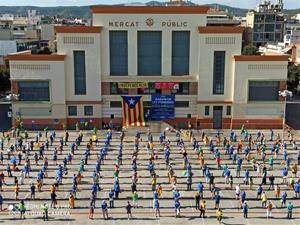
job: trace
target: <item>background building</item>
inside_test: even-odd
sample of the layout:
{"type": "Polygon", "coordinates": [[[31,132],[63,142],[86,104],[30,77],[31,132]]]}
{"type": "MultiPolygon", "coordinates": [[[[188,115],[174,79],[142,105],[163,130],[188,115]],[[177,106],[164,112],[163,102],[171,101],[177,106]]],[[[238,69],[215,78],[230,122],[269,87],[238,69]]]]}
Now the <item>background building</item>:
{"type": "Polygon", "coordinates": [[[122,123],[121,95],[143,95],[145,110],[151,105],[151,94],[175,94],[175,118],[166,120],[177,127],[186,127],[188,123],[199,128],[240,128],[244,123],[247,128],[281,128],[284,103],[278,96],[278,91],[286,88],[288,56],[241,56],[243,27],[207,26],[207,15],[208,7],[198,6],[162,6],[158,7],[136,6],[96,6],[91,8],[93,15],[93,27],[75,26],[59,26],[55,28],[57,47],[57,53],[52,55],[31,55],[28,51],[9,56],[11,74],[12,94],[19,94],[19,101],[12,101],[13,118],[20,118],[29,127],[47,126],[58,128],[64,123],[73,128],[76,122],[88,121],[92,126],[101,127],[112,119],[114,123],[122,123]],[[120,88],[119,83],[147,83],[149,88],[120,88]],[[158,88],[157,84],[169,84],[164,88],[158,88]],[[177,87],[169,85],[171,81],[177,87]]]}
{"type": "Polygon", "coordinates": [[[256,9],[252,10],[247,13],[247,23],[248,41],[252,44],[258,47],[267,43],[268,42],[282,42],[284,33],[284,23],[283,4],[283,0],[277,0],[277,4],[273,5],[270,1],[265,1],[261,4],[258,4],[256,9]]]}

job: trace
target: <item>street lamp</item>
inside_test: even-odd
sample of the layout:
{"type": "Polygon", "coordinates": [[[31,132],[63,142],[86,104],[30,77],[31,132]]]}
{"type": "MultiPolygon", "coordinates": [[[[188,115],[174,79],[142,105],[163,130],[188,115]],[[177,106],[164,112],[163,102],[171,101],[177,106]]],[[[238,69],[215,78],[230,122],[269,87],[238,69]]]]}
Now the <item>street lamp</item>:
{"type": "Polygon", "coordinates": [[[284,141],[284,129],[285,123],[286,111],[286,107],[287,97],[292,97],[293,95],[293,93],[291,91],[287,90],[282,90],[284,91],[280,91],[278,92],[279,96],[284,98],[284,105],[283,120],[282,135],[282,145],[284,141]]]}

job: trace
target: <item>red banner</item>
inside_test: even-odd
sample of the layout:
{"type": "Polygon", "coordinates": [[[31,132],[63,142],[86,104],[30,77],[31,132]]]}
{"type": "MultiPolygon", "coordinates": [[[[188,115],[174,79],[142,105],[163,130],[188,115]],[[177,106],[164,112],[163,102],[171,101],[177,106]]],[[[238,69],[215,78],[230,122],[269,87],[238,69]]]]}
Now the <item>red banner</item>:
{"type": "Polygon", "coordinates": [[[179,83],[177,82],[156,82],[155,85],[155,89],[167,89],[171,90],[172,89],[179,89],[179,83]]]}

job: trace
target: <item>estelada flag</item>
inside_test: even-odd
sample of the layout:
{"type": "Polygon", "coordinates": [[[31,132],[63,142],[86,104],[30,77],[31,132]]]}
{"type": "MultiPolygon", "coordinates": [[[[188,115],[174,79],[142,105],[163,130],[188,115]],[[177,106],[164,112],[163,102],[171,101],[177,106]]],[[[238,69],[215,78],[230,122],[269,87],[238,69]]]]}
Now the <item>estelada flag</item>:
{"type": "Polygon", "coordinates": [[[142,96],[121,96],[122,98],[123,119],[123,127],[134,126],[145,126],[144,114],[143,105],[142,96]]]}

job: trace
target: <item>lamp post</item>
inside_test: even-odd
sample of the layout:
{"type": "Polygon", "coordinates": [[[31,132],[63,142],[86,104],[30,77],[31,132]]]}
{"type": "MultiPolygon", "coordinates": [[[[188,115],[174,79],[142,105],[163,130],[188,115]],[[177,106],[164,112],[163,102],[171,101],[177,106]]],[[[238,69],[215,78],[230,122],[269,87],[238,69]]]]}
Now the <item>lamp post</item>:
{"type": "Polygon", "coordinates": [[[284,104],[283,119],[282,135],[282,144],[284,141],[284,129],[285,123],[286,111],[286,107],[287,97],[292,97],[293,95],[293,93],[291,91],[287,90],[282,90],[284,91],[280,91],[278,92],[279,96],[284,98],[284,104]]]}

